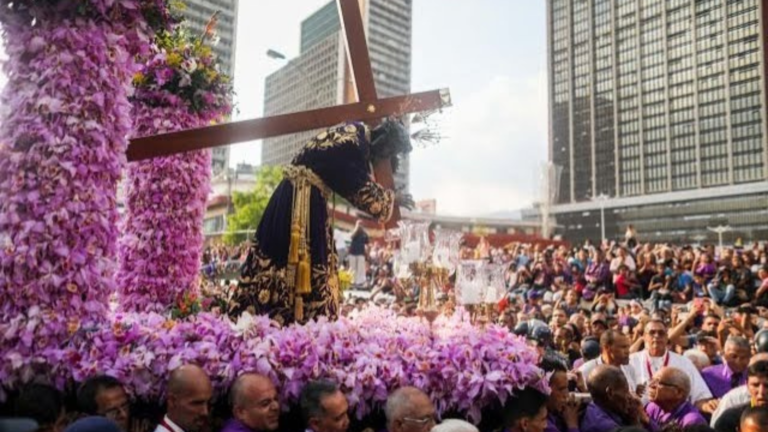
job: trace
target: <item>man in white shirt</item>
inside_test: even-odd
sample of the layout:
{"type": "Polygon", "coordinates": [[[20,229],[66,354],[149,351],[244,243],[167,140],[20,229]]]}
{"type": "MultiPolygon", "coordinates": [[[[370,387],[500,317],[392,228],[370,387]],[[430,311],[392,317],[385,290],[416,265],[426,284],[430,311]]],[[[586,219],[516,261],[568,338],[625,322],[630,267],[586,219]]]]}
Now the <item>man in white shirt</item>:
{"type": "Polygon", "coordinates": [[[207,375],[200,367],[192,365],[183,365],[171,372],[167,389],[167,412],[160,424],[156,427],[155,432],[201,432],[207,430],[210,418],[210,412],[209,405],[211,401],[213,392],[211,382],[207,375]]]}
{"type": "MultiPolygon", "coordinates": [[[[702,412],[712,413],[716,408],[717,404],[698,370],[688,358],[667,350],[668,340],[668,328],[662,320],[652,319],[646,324],[644,334],[644,342],[645,350],[630,355],[629,363],[634,372],[639,384],[646,387],[656,373],[664,367],[673,367],[681,370],[690,377],[691,383],[690,400],[702,412]]],[[[648,399],[647,391],[642,394],[643,403],[647,403],[648,399]]]]}
{"type": "Polygon", "coordinates": [[[629,387],[632,392],[642,393],[643,388],[639,387],[635,375],[634,369],[629,366],[630,350],[631,343],[627,336],[616,330],[608,330],[600,336],[600,346],[601,354],[596,358],[586,362],[581,366],[578,369],[584,379],[586,385],[591,372],[598,366],[602,364],[615,366],[621,369],[627,380],[629,387]]]}
{"type": "Polygon", "coordinates": [[[630,272],[635,272],[636,268],[636,264],[634,258],[630,255],[628,255],[626,250],[623,246],[619,246],[617,252],[617,256],[611,260],[610,267],[609,267],[612,274],[617,275],[619,268],[622,264],[626,266],[630,272]]]}

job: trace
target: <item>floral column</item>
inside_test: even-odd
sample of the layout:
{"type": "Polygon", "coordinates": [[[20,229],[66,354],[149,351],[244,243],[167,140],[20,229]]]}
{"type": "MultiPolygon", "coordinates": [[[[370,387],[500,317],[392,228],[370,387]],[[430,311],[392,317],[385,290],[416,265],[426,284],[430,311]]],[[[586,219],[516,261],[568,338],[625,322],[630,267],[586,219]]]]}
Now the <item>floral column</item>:
{"type": "Polygon", "coordinates": [[[2,94],[3,111],[0,115],[0,301],[0,381],[9,384],[9,375],[31,372],[30,364],[57,364],[57,351],[75,331],[102,323],[108,308],[107,298],[113,290],[117,232],[116,186],[124,163],[131,118],[128,96],[135,67],[134,56],[147,49],[148,35],[152,29],[145,17],[160,25],[167,16],[163,0],[16,1],[0,3],[0,15],[8,58],[4,68],[9,80],[2,94]]]}
{"type": "MultiPolygon", "coordinates": [[[[127,215],[119,248],[120,266],[118,281],[121,309],[128,311],[143,311],[166,312],[175,304],[186,304],[198,294],[197,282],[204,239],[202,229],[206,203],[210,187],[211,151],[196,151],[172,156],[137,162],[129,165],[127,191],[127,215]]],[[[157,36],[157,54],[135,78],[136,93],[132,100],[135,118],[134,136],[146,136],[206,126],[220,119],[231,111],[231,86],[227,77],[220,74],[210,47],[205,44],[212,35],[206,34],[199,38],[191,38],[181,26],[173,34],[163,33],[157,36]]]]}

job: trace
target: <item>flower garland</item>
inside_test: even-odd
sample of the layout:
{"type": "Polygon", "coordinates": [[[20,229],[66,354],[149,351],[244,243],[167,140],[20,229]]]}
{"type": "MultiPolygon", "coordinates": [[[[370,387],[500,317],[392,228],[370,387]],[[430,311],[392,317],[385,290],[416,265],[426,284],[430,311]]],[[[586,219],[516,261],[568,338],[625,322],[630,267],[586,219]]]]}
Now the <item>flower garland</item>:
{"type": "MultiPolygon", "coordinates": [[[[166,312],[176,304],[177,313],[185,314],[189,296],[196,297],[198,289],[198,274],[204,240],[202,228],[206,202],[210,187],[211,151],[196,151],[129,164],[128,170],[127,213],[119,248],[120,270],[117,277],[121,310],[166,312]]],[[[133,99],[135,119],[134,136],[145,136],[201,127],[221,119],[231,111],[232,87],[228,77],[219,73],[215,57],[205,40],[212,36],[207,33],[199,37],[191,37],[183,26],[179,26],[173,33],[161,32],[156,36],[156,54],[134,78],[136,92],[133,99]]]]}
{"type": "MultiPolygon", "coordinates": [[[[0,16],[8,59],[4,66],[8,81],[1,97],[4,109],[0,116],[0,329],[0,381],[8,385],[44,373],[60,361],[61,349],[80,328],[96,326],[107,321],[107,296],[113,291],[117,233],[116,188],[124,162],[131,122],[129,96],[135,64],[134,56],[143,53],[150,28],[142,13],[160,10],[164,2],[151,0],[156,7],[146,7],[148,0],[32,1],[2,1],[0,16]]],[[[161,18],[155,25],[165,25],[161,18]]]]}
{"type": "MultiPolygon", "coordinates": [[[[184,321],[170,320],[158,314],[115,314],[111,326],[79,332],[66,348],[56,375],[59,386],[73,380],[81,381],[98,373],[106,373],[120,379],[133,394],[146,400],[159,400],[163,393],[169,372],[181,364],[192,363],[200,365],[211,378],[219,394],[223,394],[237,376],[244,371],[256,371],[272,378],[278,387],[282,404],[286,407],[297,402],[301,388],[309,380],[323,378],[337,382],[349,400],[351,410],[359,420],[383,406],[388,395],[395,389],[405,385],[415,385],[430,395],[439,412],[462,412],[474,421],[480,421],[481,409],[504,400],[517,389],[530,385],[548,393],[548,384],[537,366],[538,354],[521,339],[502,327],[490,326],[483,330],[470,324],[467,316],[439,317],[430,329],[426,323],[418,318],[399,317],[390,311],[372,307],[333,322],[322,320],[304,325],[279,328],[272,325],[268,318],[244,315],[235,326],[226,319],[205,312],[184,321]]],[[[20,365],[26,359],[16,358],[20,365]]]]}

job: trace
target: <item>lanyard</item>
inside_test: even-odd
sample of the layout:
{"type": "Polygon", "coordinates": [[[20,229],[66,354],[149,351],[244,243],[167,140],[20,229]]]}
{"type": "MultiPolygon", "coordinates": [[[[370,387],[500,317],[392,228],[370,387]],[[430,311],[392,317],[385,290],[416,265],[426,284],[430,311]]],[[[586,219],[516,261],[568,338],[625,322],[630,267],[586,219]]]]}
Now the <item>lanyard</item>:
{"type": "MultiPolygon", "coordinates": [[[[651,365],[650,356],[646,354],[646,366],[648,374],[648,378],[649,380],[653,378],[653,371],[651,365]]],[[[667,367],[669,363],[669,351],[667,350],[665,354],[662,367],[667,367]]]]}
{"type": "Polygon", "coordinates": [[[160,424],[161,426],[170,432],[176,432],[176,429],[172,427],[171,426],[166,420],[164,417],[160,424]]]}

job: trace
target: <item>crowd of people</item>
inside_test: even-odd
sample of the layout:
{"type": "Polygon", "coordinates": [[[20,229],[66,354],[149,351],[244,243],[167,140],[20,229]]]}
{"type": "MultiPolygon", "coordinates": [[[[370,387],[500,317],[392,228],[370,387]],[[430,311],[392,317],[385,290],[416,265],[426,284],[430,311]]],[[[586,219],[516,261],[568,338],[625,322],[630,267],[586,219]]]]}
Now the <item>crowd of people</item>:
{"type": "MultiPolygon", "coordinates": [[[[16,418],[0,420],[0,430],[20,432],[43,431],[89,432],[205,432],[213,430],[224,432],[272,432],[280,430],[304,430],[316,432],[347,432],[351,423],[347,397],[335,383],[321,380],[308,382],[301,391],[298,404],[288,416],[282,411],[279,399],[279,390],[269,377],[255,373],[244,373],[235,380],[229,389],[225,415],[220,416],[212,406],[214,393],[211,381],[203,369],[195,365],[182,365],[170,373],[167,385],[165,411],[154,421],[137,416],[127,391],[117,379],[104,375],[91,377],[78,387],[75,408],[66,407],[61,393],[50,385],[32,384],[23,389],[15,403],[16,418]]],[[[426,393],[414,387],[402,387],[389,394],[383,411],[386,430],[393,432],[420,432],[435,429],[439,432],[478,432],[477,428],[468,422],[458,419],[439,421],[435,407],[426,393]]],[[[542,404],[538,414],[545,412],[542,404]]],[[[543,394],[536,393],[543,400],[543,394]]]]}
{"type": "MultiPolygon", "coordinates": [[[[547,395],[533,388],[519,389],[478,426],[457,419],[439,419],[428,395],[410,386],[391,393],[384,410],[387,430],[401,432],[502,430],[506,432],[690,431],[745,432],[768,431],[768,273],[765,244],[724,247],[642,243],[632,235],[621,241],[558,247],[523,244],[494,247],[483,241],[475,248],[463,247],[461,257],[504,264],[506,293],[498,303],[475,309],[475,325],[500,325],[527,341],[541,353],[540,365],[552,391],[547,395]]],[[[345,432],[351,426],[345,396],[333,382],[307,382],[297,407],[287,416],[281,410],[274,382],[266,377],[249,373],[239,376],[229,391],[228,405],[213,409],[211,382],[202,369],[188,364],[170,373],[164,415],[136,415],[138,402],[132,401],[120,382],[110,376],[95,376],[78,387],[75,407],[65,405],[61,392],[50,386],[32,383],[15,398],[15,420],[0,420],[0,430],[166,432],[310,430],[316,432],[345,432]],[[1,429],[11,421],[16,429],[1,429]]],[[[394,246],[366,238],[346,254],[352,269],[365,272],[354,280],[356,290],[370,292],[365,298],[352,298],[345,304],[341,314],[373,304],[398,309],[403,315],[416,315],[419,285],[405,283],[393,273],[394,246]]],[[[210,248],[205,259],[209,264],[237,261],[246,248],[210,248]]],[[[442,314],[450,314],[455,311],[453,278],[437,299],[442,314]]]]}
{"type": "MultiPolygon", "coordinates": [[[[768,431],[768,270],[766,259],[768,244],[736,245],[726,247],[641,243],[630,228],[625,239],[573,247],[517,244],[493,248],[483,241],[475,248],[462,248],[461,258],[485,260],[504,265],[507,294],[499,303],[479,310],[477,325],[497,323],[524,337],[542,353],[542,366],[550,372],[553,391],[549,405],[548,431],[605,431],[630,426],[658,430],[768,431]]],[[[405,286],[393,273],[394,251],[392,245],[380,243],[367,246],[365,283],[359,288],[372,292],[368,300],[352,299],[358,306],[372,302],[414,315],[416,307],[408,302],[418,298],[418,287],[405,286]],[[391,298],[378,298],[381,293],[392,293],[391,298]]],[[[450,283],[438,300],[443,314],[452,314],[456,306],[451,294],[455,288],[450,283]]]]}

